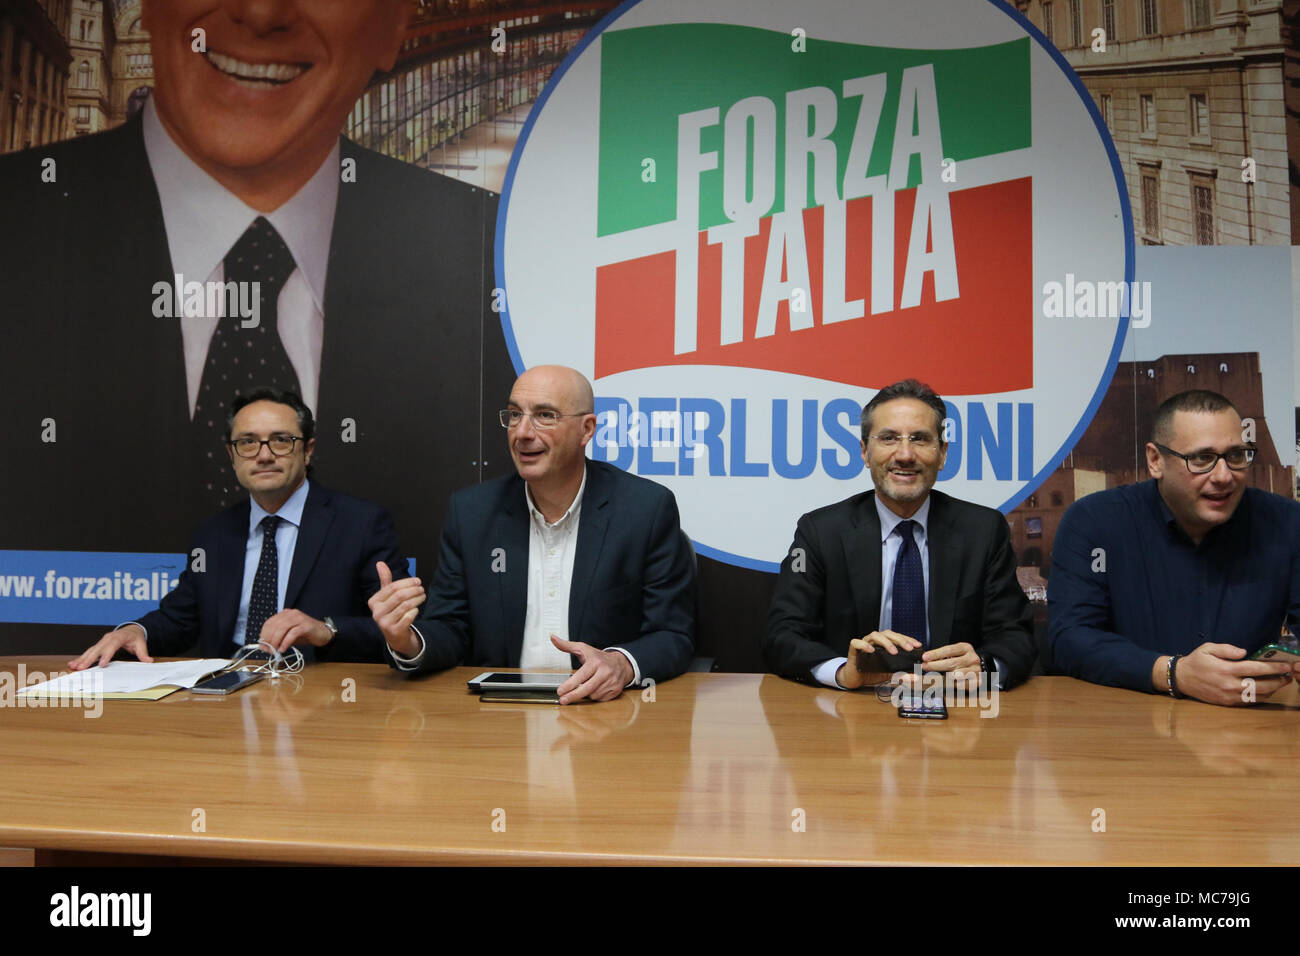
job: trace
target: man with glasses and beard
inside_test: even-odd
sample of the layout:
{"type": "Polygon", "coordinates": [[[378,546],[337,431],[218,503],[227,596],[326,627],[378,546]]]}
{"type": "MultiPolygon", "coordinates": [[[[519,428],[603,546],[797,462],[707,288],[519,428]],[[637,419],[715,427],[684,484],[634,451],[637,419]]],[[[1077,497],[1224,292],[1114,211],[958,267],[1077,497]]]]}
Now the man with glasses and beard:
{"type": "Polygon", "coordinates": [[[946,403],[929,387],[909,378],[881,389],[862,411],[861,449],[876,489],[809,513],[799,519],[791,549],[783,561],[763,644],[764,657],[772,671],[797,680],[851,691],[888,672],[921,670],[989,682],[992,687],[1006,689],[1027,678],[1035,660],[1030,606],[1017,581],[1006,519],[999,512],[931,490],[946,459],[947,443],[942,439],[946,403]]]}

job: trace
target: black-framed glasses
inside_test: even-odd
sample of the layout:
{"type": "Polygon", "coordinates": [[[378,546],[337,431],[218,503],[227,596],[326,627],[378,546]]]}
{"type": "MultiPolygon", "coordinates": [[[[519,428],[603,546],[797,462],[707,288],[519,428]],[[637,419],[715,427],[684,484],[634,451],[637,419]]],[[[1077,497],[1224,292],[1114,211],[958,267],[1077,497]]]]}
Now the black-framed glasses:
{"type": "Polygon", "coordinates": [[[1255,457],[1255,449],[1247,447],[1238,447],[1221,454],[1210,451],[1200,451],[1190,454],[1183,454],[1157,442],[1151,442],[1160,452],[1183,459],[1189,472],[1193,474],[1207,474],[1217,467],[1218,460],[1222,458],[1230,470],[1241,471],[1246,469],[1252,464],[1255,457]]]}
{"type": "Polygon", "coordinates": [[[547,429],[556,427],[561,419],[565,417],[583,417],[591,412],[563,413],[550,409],[544,409],[530,414],[518,409],[501,409],[499,413],[499,419],[503,428],[517,427],[525,417],[530,418],[535,428],[547,429]]]}
{"type": "Polygon", "coordinates": [[[892,432],[881,432],[883,433],[867,436],[885,448],[890,449],[898,447],[904,441],[917,451],[928,451],[938,447],[939,442],[935,435],[927,432],[920,432],[909,435],[904,435],[892,432]]]}
{"type": "Polygon", "coordinates": [[[270,439],[260,440],[250,436],[241,437],[227,442],[239,457],[247,459],[252,459],[258,456],[263,445],[268,446],[275,457],[284,457],[293,454],[297,442],[306,440],[302,437],[289,435],[273,435],[270,439]]]}

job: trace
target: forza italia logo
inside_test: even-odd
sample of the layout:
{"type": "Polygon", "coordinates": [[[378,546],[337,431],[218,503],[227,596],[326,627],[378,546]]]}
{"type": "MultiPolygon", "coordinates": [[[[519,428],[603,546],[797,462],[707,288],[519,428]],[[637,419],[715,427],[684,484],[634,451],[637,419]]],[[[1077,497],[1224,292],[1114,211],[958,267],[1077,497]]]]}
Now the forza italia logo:
{"type": "Polygon", "coordinates": [[[912,373],[945,394],[1002,391],[1032,386],[1032,176],[966,183],[956,177],[966,162],[1030,146],[1028,39],[958,51],[909,51],[831,43],[811,60],[798,89],[763,65],[787,58],[790,36],[738,26],[673,25],[611,32],[602,47],[598,234],[622,239],[625,258],[597,268],[595,373],[599,377],[651,366],[726,365],[791,372],[876,389],[897,378],[897,349],[913,351],[912,373]],[[646,187],[623,174],[646,156],[672,156],[666,175],[646,187]],[[670,81],[643,73],[662,49],[682,50],[686,59],[670,81]],[[717,84],[719,103],[699,109],[693,91],[717,84]],[[981,103],[987,83],[1012,93],[981,103]],[[890,350],[874,347],[886,332],[893,338],[890,350]]]}

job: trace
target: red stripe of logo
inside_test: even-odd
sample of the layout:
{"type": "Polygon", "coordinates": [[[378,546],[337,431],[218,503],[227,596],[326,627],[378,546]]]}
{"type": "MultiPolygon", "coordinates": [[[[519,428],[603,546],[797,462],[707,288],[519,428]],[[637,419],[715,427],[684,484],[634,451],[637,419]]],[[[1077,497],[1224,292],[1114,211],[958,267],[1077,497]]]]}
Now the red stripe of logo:
{"type": "Polygon", "coordinates": [[[871,197],[846,203],[845,300],[863,299],[865,316],[827,325],[822,323],[823,209],[803,211],[810,286],[804,305],[812,314],[812,327],[791,330],[789,301],[778,304],[775,333],[757,339],[755,335],[771,219],[762,221],[758,234],[745,240],[742,341],[721,345],[722,249],[700,233],[697,349],[674,355],[675,252],[669,251],[601,267],[597,271],[595,377],[642,368],[687,365],[720,365],[782,371],[862,387],[879,388],[905,374],[925,380],[944,395],[981,394],[1029,388],[1033,385],[1033,315],[1032,182],[1026,178],[949,193],[960,296],[937,303],[933,275],[925,275],[919,305],[898,309],[906,269],[915,189],[895,193],[894,310],[871,315],[871,197]]]}

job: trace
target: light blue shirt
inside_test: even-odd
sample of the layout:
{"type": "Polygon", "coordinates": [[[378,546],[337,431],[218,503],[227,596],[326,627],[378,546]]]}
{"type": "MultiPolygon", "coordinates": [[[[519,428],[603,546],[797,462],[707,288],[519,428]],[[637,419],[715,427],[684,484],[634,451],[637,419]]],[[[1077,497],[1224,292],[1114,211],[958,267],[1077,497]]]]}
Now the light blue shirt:
{"type": "MultiPolygon", "coordinates": [[[[274,534],[277,554],[277,607],[283,610],[289,575],[310,482],[305,479],[275,515],[281,519],[274,534]]],[[[251,592],[258,565],[260,561],[263,538],[261,522],[268,514],[255,500],[250,499],[249,531],[246,545],[240,601],[233,637],[235,645],[244,645],[251,592]]]]}
{"type": "MultiPolygon", "coordinates": [[[[895,531],[903,519],[883,504],[878,495],[873,498],[880,522],[882,580],[880,613],[877,630],[890,630],[892,619],[892,589],[897,561],[902,545],[902,536],[895,531]]],[[[928,603],[929,588],[928,519],[931,500],[929,495],[912,518],[917,523],[913,527],[913,536],[920,551],[926,600],[926,635],[909,635],[928,645],[928,603]]],[[[847,657],[835,657],[812,668],[812,677],[826,686],[840,688],[836,676],[841,666],[847,661],[847,657]]]]}
{"type": "MultiPolygon", "coordinates": [[[[898,558],[903,544],[901,534],[895,533],[898,526],[904,520],[883,504],[878,495],[873,498],[881,526],[882,566],[882,596],[878,630],[892,630],[892,590],[898,558]]],[[[924,586],[926,630],[925,634],[908,636],[917,638],[928,650],[930,565],[928,551],[928,517],[931,501],[929,495],[911,519],[915,523],[912,533],[920,552],[924,586]]]]}

